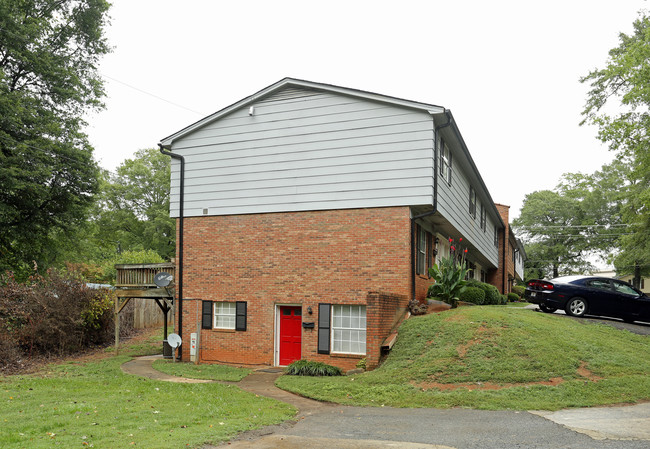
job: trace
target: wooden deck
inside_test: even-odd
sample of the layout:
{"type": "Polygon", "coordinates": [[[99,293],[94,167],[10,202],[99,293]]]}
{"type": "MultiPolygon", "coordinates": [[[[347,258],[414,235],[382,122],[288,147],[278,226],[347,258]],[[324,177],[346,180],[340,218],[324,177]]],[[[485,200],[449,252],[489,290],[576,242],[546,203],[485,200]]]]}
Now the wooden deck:
{"type": "Polygon", "coordinates": [[[172,308],[175,292],[175,263],[156,263],[154,264],[116,264],[117,276],[115,287],[116,298],[115,307],[115,354],[119,353],[119,314],[132,298],[146,298],[154,300],[164,315],[164,338],[167,338],[168,313],[172,308]],[[162,271],[171,275],[172,281],[168,286],[160,287],[155,284],[154,277],[162,271]]]}
{"type": "Polygon", "coordinates": [[[175,280],[175,264],[171,263],[156,263],[154,264],[119,264],[115,265],[117,272],[117,279],[115,284],[117,296],[121,298],[166,298],[173,299],[174,293],[174,281],[168,287],[158,287],[154,282],[154,276],[161,272],[169,273],[175,280]]]}

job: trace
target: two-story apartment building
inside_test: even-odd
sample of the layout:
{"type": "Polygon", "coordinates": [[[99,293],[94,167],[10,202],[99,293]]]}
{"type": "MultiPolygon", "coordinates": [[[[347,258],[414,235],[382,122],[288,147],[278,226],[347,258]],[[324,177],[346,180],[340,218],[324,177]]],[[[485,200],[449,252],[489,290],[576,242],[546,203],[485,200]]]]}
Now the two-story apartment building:
{"type": "MultiPolygon", "coordinates": [[[[365,357],[369,368],[377,365],[384,340],[404,317],[410,298],[424,299],[429,284],[428,267],[451,250],[449,239],[462,239],[475,277],[485,280],[495,277],[501,263],[499,244],[509,240],[505,225],[474,163],[451,112],[443,107],[325,84],[286,78],[161,140],[161,150],[172,156],[171,214],[178,219],[177,260],[177,331],[188,342],[190,333],[199,333],[198,358],[203,362],[282,366],[301,358],[326,362],[348,369],[365,357]]],[[[190,345],[183,345],[182,358],[189,358],[190,345]]]]}

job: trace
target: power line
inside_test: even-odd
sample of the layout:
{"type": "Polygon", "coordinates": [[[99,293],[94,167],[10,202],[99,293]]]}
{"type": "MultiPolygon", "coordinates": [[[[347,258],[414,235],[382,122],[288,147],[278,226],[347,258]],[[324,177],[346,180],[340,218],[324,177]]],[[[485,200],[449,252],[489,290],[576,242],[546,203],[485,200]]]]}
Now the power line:
{"type": "Polygon", "coordinates": [[[531,229],[535,230],[544,229],[567,228],[597,228],[602,227],[606,228],[619,227],[627,227],[632,226],[629,224],[622,223],[620,224],[606,224],[598,225],[600,224],[582,225],[525,225],[513,226],[514,228],[521,229],[531,229]]]}
{"type": "Polygon", "coordinates": [[[208,115],[191,109],[184,106],[171,101],[149,92],[129,84],[107,75],[102,73],[102,76],[139,92],[157,99],[177,107],[188,111],[196,114],[203,117],[203,116],[208,115]]]}

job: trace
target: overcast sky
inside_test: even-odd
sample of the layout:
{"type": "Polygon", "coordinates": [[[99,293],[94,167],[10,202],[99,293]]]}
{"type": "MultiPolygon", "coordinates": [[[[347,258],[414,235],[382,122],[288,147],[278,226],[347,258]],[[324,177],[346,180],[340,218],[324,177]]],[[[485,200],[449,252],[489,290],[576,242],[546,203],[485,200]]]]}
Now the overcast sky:
{"type": "Polygon", "coordinates": [[[511,217],[517,216],[526,193],[555,187],[564,172],[594,172],[614,156],[596,140],[596,129],[579,126],[588,88],[578,79],[606,63],[609,49],[618,45],[619,32],[630,33],[639,10],[650,7],[645,0],[453,1],[353,1],[240,1],[113,0],[108,38],[115,51],[104,59],[100,70],[106,81],[106,110],[89,116],[88,132],[100,165],[112,171],[138,149],[156,147],[162,138],[287,76],[378,93],[450,108],[494,202],[511,205],[511,217]]]}

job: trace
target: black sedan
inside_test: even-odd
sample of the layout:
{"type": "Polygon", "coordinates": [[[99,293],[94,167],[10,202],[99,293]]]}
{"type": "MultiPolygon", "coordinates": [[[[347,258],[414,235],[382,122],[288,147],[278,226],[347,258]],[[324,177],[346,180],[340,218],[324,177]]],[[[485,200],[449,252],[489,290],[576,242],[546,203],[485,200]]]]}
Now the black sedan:
{"type": "Polygon", "coordinates": [[[623,281],[608,278],[589,276],[566,276],[556,278],[549,281],[536,279],[528,282],[525,292],[525,299],[534,304],[538,304],[541,310],[551,314],[560,308],[570,315],[580,317],[586,314],[593,315],[622,318],[625,322],[642,321],[650,322],[650,297],[623,281]]]}

